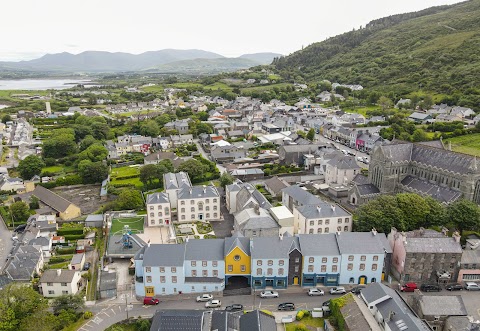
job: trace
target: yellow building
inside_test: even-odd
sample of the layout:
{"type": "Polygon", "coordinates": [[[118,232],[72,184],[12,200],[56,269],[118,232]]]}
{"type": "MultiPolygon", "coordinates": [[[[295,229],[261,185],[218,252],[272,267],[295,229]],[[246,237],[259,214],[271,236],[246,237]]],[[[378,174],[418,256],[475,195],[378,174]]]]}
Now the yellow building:
{"type": "Polygon", "coordinates": [[[50,207],[56,211],[56,216],[61,218],[63,220],[70,220],[75,218],[81,216],[81,210],[79,207],[55,193],[39,185],[37,185],[33,191],[32,194],[38,198],[42,203],[50,207]]]}
{"type": "Polygon", "coordinates": [[[234,280],[250,285],[251,279],[251,265],[250,242],[250,238],[236,236],[225,239],[225,246],[224,250],[225,256],[225,285],[227,285],[230,280],[236,279],[234,280]]]}

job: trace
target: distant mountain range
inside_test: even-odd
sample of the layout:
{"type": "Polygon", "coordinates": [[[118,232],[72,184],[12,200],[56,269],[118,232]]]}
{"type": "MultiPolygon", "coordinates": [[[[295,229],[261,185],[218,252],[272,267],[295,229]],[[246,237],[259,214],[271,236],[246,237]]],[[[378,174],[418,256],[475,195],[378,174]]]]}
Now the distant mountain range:
{"type": "Polygon", "coordinates": [[[245,54],[237,58],[228,58],[216,53],[200,50],[185,50],[166,49],[162,50],[145,52],[137,55],[119,52],[114,53],[101,51],[88,51],[77,54],[73,54],[66,52],[54,54],[47,54],[35,60],[15,62],[0,62],[0,70],[12,70],[53,72],[112,72],[141,71],[145,70],[152,71],[181,72],[185,71],[194,72],[208,72],[231,71],[271,63],[275,57],[279,58],[280,54],[268,53],[245,54]]]}

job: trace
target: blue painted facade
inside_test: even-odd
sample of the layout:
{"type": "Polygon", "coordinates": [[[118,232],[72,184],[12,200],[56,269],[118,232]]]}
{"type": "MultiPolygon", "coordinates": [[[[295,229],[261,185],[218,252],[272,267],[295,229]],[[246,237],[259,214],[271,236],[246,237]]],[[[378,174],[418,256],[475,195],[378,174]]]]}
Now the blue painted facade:
{"type": "Polygon", "coordinates": [[[267,287],[277,289],[286,289],[287,287],[288,280],[287,276],[283,277],[271,276],[252,276],[252,282],[251,286],[256,289],[263,289],[267,287]]]}
{"type": "Polygon", "coordinates": [[[312,274],[304,273],[302,277],[302,286],[314,287],[317,286],[337,286],[341,283],[339,283],[340,275],[339,273],[331,273],[333,274],[325,273],[318,274],[314,273],[312,274]]]}

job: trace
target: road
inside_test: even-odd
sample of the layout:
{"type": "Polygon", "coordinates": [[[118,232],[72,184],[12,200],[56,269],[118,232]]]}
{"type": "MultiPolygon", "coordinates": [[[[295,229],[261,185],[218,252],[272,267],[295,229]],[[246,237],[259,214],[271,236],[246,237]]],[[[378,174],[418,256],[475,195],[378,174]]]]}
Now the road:
{"type": "Polygon", "coordinates": [[[8,230],[2,218],[0,216],[0,271],[3,271],[4,268],[6,263],[7,257],[13,247],[12,232],[8,230]]]}
{"type": "MultiPolygon", "coordinates": [[[[194,139],[194,142],[197,147],[198,151],[202,156],[204,158],[208,160],[210,160],[210,158],[209,154],[205,152],[205,151],[199,142],[198,139],[194,139]]],[[[226,171],[226,168],[222,166],[217,163],[216,165],[220,173],[221,174],[226,171]]]]}

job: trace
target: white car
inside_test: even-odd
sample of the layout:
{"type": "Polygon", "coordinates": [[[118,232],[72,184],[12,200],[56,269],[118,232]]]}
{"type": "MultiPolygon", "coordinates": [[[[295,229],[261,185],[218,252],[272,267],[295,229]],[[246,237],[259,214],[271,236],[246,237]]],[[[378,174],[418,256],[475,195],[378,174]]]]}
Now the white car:
{"type": "Polygon", "coordinates": [[[465,285],[465,289],[468,290],[480,290],[480,285],[474,282],[466,282],[465,285]]]}
{"type": "Polygon", "coordinates": [[[343,287],[334,287],[329,290],[330,295],[331,294],[345,294],[346,292],[345,288],[343,287]]]}
{"type": "Polygon", "coordinates": [[[197,296],[196,301],[197,302],[205,302],[209,301],[213,299],[213,295],[209,294],[202,294],[204,295],[197,296]]]}
{"type": "Polygon", "coordinates": [[[311,288],[310,290],[309,288],[308,295],[311,296],[322,296],[324,295],[324,291],[320,289],[316,288],[311,288]]]}
{"type": "Polygon", "coordinates": [[[215,300],[211,300],[207,302],[206,301],[205,307],[208,308],[216,308],[221,306],[221,301],[216,299],[215,300]]]}
{"type": "Polygon", "coordinates": [[[263,291],[260,293],[260,297],[263,298],[278,298],[279,296],[278,292],[274,291],[266,290],[268,291],[263,291]]]}

